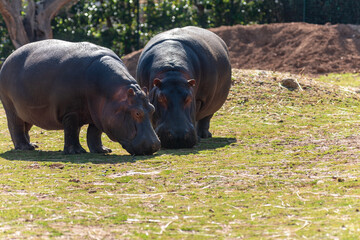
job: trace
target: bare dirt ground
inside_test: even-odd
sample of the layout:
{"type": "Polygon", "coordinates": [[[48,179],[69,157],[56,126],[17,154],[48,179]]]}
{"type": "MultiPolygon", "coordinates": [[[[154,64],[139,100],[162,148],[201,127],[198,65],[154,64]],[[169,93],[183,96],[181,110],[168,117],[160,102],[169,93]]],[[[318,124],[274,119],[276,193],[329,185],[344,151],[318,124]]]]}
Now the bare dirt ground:
{"type": "MultiPolygon", "coordinates": [[[[360,72],[360,26],[339,24],[337,25],[319,25],[303,23],[281,23],[281,24],[225,26],[211,29],[210,30],[219,35],[226,43],[229,49],[231,61],[233,68],[244,69],[257,69],[296,73],[313,74],[324,74],[334,72],[360,72]]],[[[124,62],[135,77],[136,64],[142,50],[139,50],[123,57],[124,62]]]]}

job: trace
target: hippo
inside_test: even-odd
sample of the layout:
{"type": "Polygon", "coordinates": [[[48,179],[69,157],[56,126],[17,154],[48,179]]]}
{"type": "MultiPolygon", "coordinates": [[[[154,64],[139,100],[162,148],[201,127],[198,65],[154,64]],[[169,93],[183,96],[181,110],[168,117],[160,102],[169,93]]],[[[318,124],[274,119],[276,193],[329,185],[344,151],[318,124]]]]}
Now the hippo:
{"type": "Polygon", "coordinates": [[[139,58],[136,73],[136,78],[141,87],[147,87],[150,91],[149,95],[150,101],[155,107],[155,112],[152,118],[152,123],[161,142],[161,146],[165,148],[190,148],[197,144],[200,138],[208,138],[213,135],[209,132],[210,121],[214,113],[219,110],[226,100],[231,86],[231,68],[227,46],[222,39],[212,32],[198,27],[189,26],[182,28],[176,28],[156,35],[146,44],[139,58]]]}
{"type": "Polygon", "coordinates": [[[15,148],[19,150],[33,150],[37,147],[35,143],[30,143],[29,131],[33,125],[48,130],[64,130],[64,154],[76,154],[86,152],[79,142],[79,131],[82,126],[88,124],[87,135],[87,144],[91,153],[110,153],[110,149],[103,146],[101,136],[103,132],[113,141],[119,142],[123,148],[133,155],[149,155],[160,149],[161,144],[151,124],[151,119],[155,109],[150,103],[147,93],[138,85],[136,81],[128,72],[124,64],[116,54],[109,49],[86,42],[75,43],[52,39],[26,44],[15,51],[5,60],[0,73],[0,97],[6,113],[9,131],[15,148]]]}

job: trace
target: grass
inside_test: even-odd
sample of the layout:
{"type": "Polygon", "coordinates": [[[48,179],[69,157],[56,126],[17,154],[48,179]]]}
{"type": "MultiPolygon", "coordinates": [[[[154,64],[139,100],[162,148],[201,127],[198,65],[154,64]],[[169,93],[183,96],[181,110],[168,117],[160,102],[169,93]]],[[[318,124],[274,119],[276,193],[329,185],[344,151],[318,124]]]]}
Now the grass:
{"type": "MultiPolygon", "coordinates": [[[[357,130],[360,126],[360,104],[358,95],[341,87],[322,82],[328,80],[324,76],[320,83],[308,77],[274,72],[261,71],[233,70],[233,85],[227,102],[214,117],[210,126],[214,138],[203,140],[193,149],[162,150],[152,156],[131,156],[116,143],[111,142],[104,136],[103,143],[114,150],[110,155],[87,154],[67,156],[60,152],[63,146],[63,133],[59,131],[46,131],[33,127],[31,134],[32,141],[38,143],[40,150],[30,152],[14,151],[6,125],[6,117],[1,107],[0,120],[0,239],[7,239],[159,239],[301,239],[357,239],[360,229],[360,172],[359,168],[360,136],[357,130]],[[296,78],[304,90],[291,91],[278,85],[283,78],[296,78]]],[[[86,147],[84,129],[81,133],[81,143],[86,147]]]]}
{"type": "Polygon", "coordinates": [[[333,84],[345,87],[350,87],[355,88],[358,90],[360,87],[360,74],[358,73],[346,73],[342,74],[336,73],[330,73],[332,74],[323,75],[317,78],[316,80],[319,81],[333,84]]]}

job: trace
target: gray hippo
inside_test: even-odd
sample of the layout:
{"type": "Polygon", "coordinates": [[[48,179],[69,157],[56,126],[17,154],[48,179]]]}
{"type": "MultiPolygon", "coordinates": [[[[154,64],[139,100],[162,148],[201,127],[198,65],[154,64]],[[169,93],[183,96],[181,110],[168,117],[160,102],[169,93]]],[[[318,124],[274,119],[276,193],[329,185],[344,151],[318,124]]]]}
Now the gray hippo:
{"type": "Polygon", "coordinates": [[[231,84],[231,67],[227,47],[223,40],[215,34],[205,29],[190,26],[182,28],[178,28],[158,34],[149,41],[142,52],[138,62],[136,78],[140,86],[150,88],[149,99],[156,109],[152,119],[153,125],[161,141],[162,147],[171,148],[193,147],[198,142],[198,137],[205,138],[211,137],[209,130],[210,120],[215,112],[220,109],[227,98],[231,84]]]}
{"type": "Polygon", "coordinates": [[[55,130],[64,129],[65,139],[64,154],[73,154],[86,152],[79,143],[79,132],[82,125],[89,124],[87,132],[87,143],[91,153],[106,153],[112,151],[102,145],[101,135],[104,131],[110,139],[119,143],[131,154],[141,155],[154,153],[161,147],[160,142],[153,129],[150,120],[155,109],[149,102],[148,98],[128,71],[120,59],[113,51],[87,42],[75,43],[57,40],[44,40],[23,46],[12,53],[3,64],[0,74],[0,97],[6,112],[10,134],[16,149],[25,150],[33,150],[37,145],[30,143],[29,132],[30,128],[34,125],[47,130],[55,130]]]}

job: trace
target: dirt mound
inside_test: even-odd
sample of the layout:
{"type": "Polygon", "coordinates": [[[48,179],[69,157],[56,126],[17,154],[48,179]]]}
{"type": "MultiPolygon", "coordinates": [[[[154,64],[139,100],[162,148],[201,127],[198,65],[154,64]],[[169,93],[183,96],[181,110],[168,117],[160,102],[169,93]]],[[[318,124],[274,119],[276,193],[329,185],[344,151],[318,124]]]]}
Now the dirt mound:
{"type": "Polygon", "coordinates": [[[224,39],[229,48],[232,64],[234,68],[264,69],[282,71],[311,73],[348,72],[356,71],[360,69],[360,32],[354,27],[350,25],[318,25],[302,23],[289,23],[285,24],[275,24],[246,26],[222,27],[211,30],[224,39]]]}
{"type": "MultiPolygon", "coordinates": [[[[333,72],[356,72],[360,71],[360,26],[338,24],[340,25],[320,25],[301,23],[283,23],[279,24],[255,25],[242,26],[244,25],[226,26],[210,29],[212,31],[217,34],[225,41],[229,48],[231,61],[233,68],[246,69],[257,69],[281,71],[296,73],[302,73],[321,74],[333,72]]],[[[131,72],[135,77],[135,72],[137,61],[142,50],[140,50],[127,55],[123,59],[131,72]]]]}

